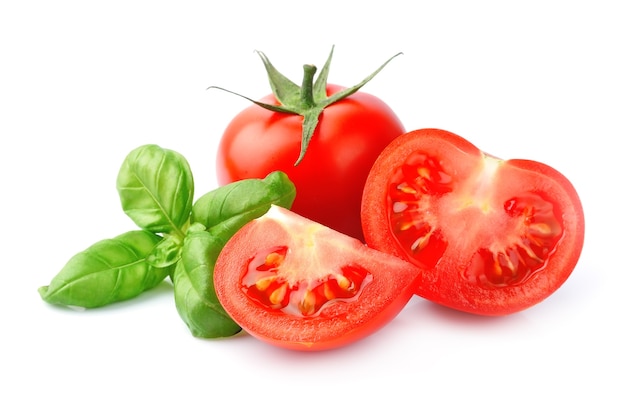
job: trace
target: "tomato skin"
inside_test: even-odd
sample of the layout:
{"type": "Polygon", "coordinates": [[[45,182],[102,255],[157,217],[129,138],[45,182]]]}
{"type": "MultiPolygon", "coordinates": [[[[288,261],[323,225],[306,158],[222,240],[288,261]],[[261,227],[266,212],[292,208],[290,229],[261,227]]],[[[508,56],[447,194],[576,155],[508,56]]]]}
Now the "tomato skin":
{"type": "MultiPolygon", "coordinates": [[[[286,173],[296,186],[297,196],[291,209],[300,214],[353,237],[363,240],[360,218],[360,205],[363,188],[370,168],[380,153],[390,141],[405,132],[402,123],[388,105],[373,95],[358,92],[325,108],[302,162],[294,167],[300,151],[302,135],[302,116],[278,113],[253,105],[236,115],[227,127],[218,146],[216,167],[218,183],[222,185],[245,178],[261,178],[273,171],[280,170],[286,173]]],[[[328,96],[343,88],[336,85],[327,85],[328,96]]],[[[261,101],[276,104],[274,96],[267,96],[261,101]]]]}
{"type": "Polygon", "coordinates": [[[214,284],[220,302],[231,317],[249,334],[272,345],[293,350],[316,351],[342,347],[372,334],[394,318],[402,309],[413,295],[414,282],[421,272],[415,266],[402,260],[369,248],[358,240],[330,229],[283,208],[273,206],[268,214],[249,223],[236,233],[227,243],[217,260],[214,273],[214,284]],[[348,265],[361,267],[371,274],[360,287],[358,296],[351,300],[336,301],[326,306],[315,314],[308,316],[287,313],[269,307],[248,296],[244,283],[253,255],[268,249],[277,249],[282,247],[288,248],[287,258],[291,257],[291,266],[298,268],[293,271],[286,272],[286,277],[295,281],[297,276],[301,274],[300,279],[332,272],[332,267],[348,265]],[[309,269],[322,264],[322,269],[309,269]]]}
{"type": "Polygon", "coordinates": [[[504,161],[486,154],[460,136],[439,129],[423,129],[406,133],[392,142],[383,152],[372,168],[364,189],[362,215],[364,233],[367,244],[374,248],[408,260],[425,269],[416,285],[415,293],[434,302],[469,313],[496,316],[518,312],[539,303],[557,290],[571,275],[582,251],[585,225],[582,205],[576,191],[570,181],[556,170],[545,164],[529,160],[515,159],[504,161]],[[391,183],[403,179],[397,175],[412,175],[411,171],[418,176],[404,179],[423,190],[413,196],[413,189],[391,183]],[[413,242],[417,237],[403,237],[406,232],[419,232],[427,240],[423,243],[413,242]],[[411,224],[420,226],[421,231],[408,228],[411,224]],[[421,251],[410,252],[409,243],[421,251]],[[414,162],[419,171],[411,170],[414,162]]]}

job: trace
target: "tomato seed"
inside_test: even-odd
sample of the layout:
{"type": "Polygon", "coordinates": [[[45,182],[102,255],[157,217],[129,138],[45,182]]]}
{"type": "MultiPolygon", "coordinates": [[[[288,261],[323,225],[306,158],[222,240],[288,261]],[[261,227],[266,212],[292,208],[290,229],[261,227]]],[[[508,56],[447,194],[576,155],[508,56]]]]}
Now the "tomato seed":
{"type": "Polygon", "coordinates": [[[269,277],[264,277],[255,282],[255,287],[260,291],[264,291],[269,288],[270,285],[276,280],[276,276],[267,276],[269,277]]]}
{"type": "Polygon", "coordinates": [[[272,292],[271,293],[269,297],[269,300],[272,305],[281,305],[287,293],[287,283],[285,282],[272,292]]]}
{"type": "Polygon", "coordinates": [[[268,254],[266,258],[265,259],[265,264],[269,267],[276,267],[280,265],[284,259],[284,255],[281,254],[276,252],[271,252],[273,253],[268,254]]]}

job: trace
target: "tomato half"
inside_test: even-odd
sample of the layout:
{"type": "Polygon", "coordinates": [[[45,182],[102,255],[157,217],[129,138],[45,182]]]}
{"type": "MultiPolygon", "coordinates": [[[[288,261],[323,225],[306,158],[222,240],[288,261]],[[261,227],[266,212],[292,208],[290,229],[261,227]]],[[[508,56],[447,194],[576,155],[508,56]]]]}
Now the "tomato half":
{"type": "Polygon", "coordinates": [[[217,295],[226,312],[249,334],[274,345],[296,350],[321,350],[340,347],[371,334],[395,317],[412,297],[414,283],[420,272],[415,266],[400,259],[369,248],[359,241],[280,207],[273,206],[268,213],[246,225],[229,240],[217,259],[214,272],[214,282],[217,295]]]}
{"type": "MultiPolygon", "coordinates": [[[[284,171],[296,186],[297,196],[291,209],[300,214],[353,237],[363,240],[360,217],[360,204],[365,181],[372,165],[380,153],[390,141],[405,132],[402,123],[388,105],[375,96],[359,91],[325,108],[302,161],[294,167],[300,151],[302,138],[302,117],[298,115],[278,113],[253,105],[239,113],[228,125],[218,147],[216,168],[218,181],[221,185],[245,178],[262,178],[276,170],[284,171]]],[[[334,85],[327,85],[328,96],[335,93],[342,88],[334,85]]],[[[278,103],[273,96],[267,96],[261,101],[272,104],[278,103]]]]}
{"type": "Polygon", "coordinates": [[[372,168],[364,189],[362,217],[366,241],[372,247],[397,256],[425,269],[417,284],[416,293],[432,301],[463,311],[486,315],[503,315],[523,310],[545,299],[562,285],[574,269],[582,250],[584,234],[584,217],[580,200],[572,184],[559,172],[545,164],[528,160],[502,160],[484,153],[465,139],[446,131],[434,129],[423,129],[407,133],[392,142],[383,152],[372,168]]]}

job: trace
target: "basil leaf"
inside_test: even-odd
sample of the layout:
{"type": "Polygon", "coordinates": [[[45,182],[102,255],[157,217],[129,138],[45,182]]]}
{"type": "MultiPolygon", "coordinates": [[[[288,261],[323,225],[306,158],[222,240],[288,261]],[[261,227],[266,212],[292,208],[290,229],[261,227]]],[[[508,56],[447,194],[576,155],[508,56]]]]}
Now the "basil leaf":
{"type": "Polygon", "coordinates": [[[42,299],[48,303],[89,308],[93,308],[132,298],[162,282],[173,269],[162,269],[153,267],[147,263],[146,258],[163,238],[157,235],[144,230],[127,232],[111,239],[105,239],[94,244],[85,250],[73,256],[47,286],[40,287],[39,292],[42,299]]]}
{"type": "Polygon", "coordinates": [[[272,204],[276,204],[285,208],[290,208],[295,198],[296,192],[295,185],[291,182],[286,174],[280,171],[276,171],[271,173],[263,179],[248,179],[235,182],[225,185],[206,194],[199,198],[193,206],[191,216],[191,221],[200,223],[209,228],[233,218],[231,222],[235,230],[241,227],[247,222],[261,216],[267,212],[272,204]]]}
{"type": "Polygon", "coordinates": [[[174,151],[162,148],[156,145],[145,145],[135,149],[129,153],[122,165],[117,178],[117,187],[124,212],[141,228],[154,233],[176,234],[183,238],[183,229],[189,218],[193,202],[194,188],[193,176],[187,161],[183,156],[174,151]]]}
{"type": "Polygon", "coordinates": [[[175,304],[179,314],[195,337],[210,338],[228,337],[240,332],[241,328],[231,319],[220,304],[216,294],[213,282],[213,270],[216,259],[225,242],[206,231],[190,229],[184,241],[181,258],[176,266],[173,277],[175,304]]]}

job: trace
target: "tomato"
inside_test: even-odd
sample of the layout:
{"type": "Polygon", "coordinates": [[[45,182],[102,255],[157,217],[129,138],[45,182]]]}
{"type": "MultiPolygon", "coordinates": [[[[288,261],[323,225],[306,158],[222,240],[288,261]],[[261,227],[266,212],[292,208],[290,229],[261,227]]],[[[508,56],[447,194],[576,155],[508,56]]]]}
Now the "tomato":
{"type": "Polygon", "coordinates": [[[418,295],[440,304],[467,312],[485,315],[505,315],[525,309],[545,299],[562,285],[574,269],[582,250],[584,234],[584,216],[580,200],[572,184],[559,172],[545,164],[528,160],[502,160],[483,152],[466,140],[449,132],[435,129],[423,129],[409,132],[395,140],[386,148],[373,166],[364,188],[362,216],[366,242],[372,247],[402,258],[424,269],[415,291],[418,295]]]}
{"type": "Polygon", "coordinates": [[[359,240],[340,233],[283,208],[273,206],[268,213],[244,226],[226,243],[215,264],[214,279],[216,294],[227,313],[248,333],[273,345],[296,350],[322,350],[340,347],[371,334],[393,319],[412,297],[414,283],[420,272],[413,264],[369,248],[359,240]]]}
{"type": "MultiPolygon", "coordinates": [[[[247,178],[261,178],[276,170],[284,171],[296,185],[297,195],[291,210],[348,235],[363,239],[360,216],[361,197],[367,175],[376,158],[389,142],[405,132],[403,125],[388,105],[375,96],[360,91],[325,108],[309,144],[306,154],[298,165],[294,165],[301,149],[302,133],[302,117],[298,115],[278,113],[253,105],[239,113],[228,125],[219,144],[217,156],[217,178],[220,185],[247,178]]],[[[327,92],[330,96],[342,88],[335,85],[327,85],[327,92]]],[[[268,96],[262,100],[275,105],[276,99],[272,96],[268,96]]]]}

